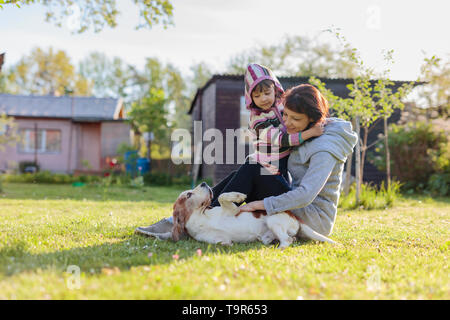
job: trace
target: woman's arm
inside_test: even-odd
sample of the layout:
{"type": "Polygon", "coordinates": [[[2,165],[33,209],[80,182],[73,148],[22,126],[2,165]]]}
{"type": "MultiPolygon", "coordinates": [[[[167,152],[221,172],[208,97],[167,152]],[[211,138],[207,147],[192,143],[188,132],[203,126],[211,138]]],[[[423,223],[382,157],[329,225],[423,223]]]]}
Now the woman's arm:
{"type": "Polygon", "coordinates": [[[310,164],[308,169],[301,182],[300,186],[293,190],[287,192],[278,196],[274,196],[266,198],[263,200],[264,208],[268,214],[304,207],[310,204],[316,197],[322,189],[329,177],[335,165],[338,160],[332,156],[329,152],[322,151],[313,155],[310,159],[310,164]]]}

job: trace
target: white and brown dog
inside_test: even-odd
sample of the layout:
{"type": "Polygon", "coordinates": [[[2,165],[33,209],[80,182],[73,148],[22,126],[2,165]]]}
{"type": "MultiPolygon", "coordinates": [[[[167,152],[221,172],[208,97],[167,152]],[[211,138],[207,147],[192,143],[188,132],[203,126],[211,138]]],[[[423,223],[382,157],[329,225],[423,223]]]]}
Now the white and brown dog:
{"type": "Polygon", "coordinates": [[[246,195],[236,192],[225,193],[220,195],[218,199],[220,207],[209,207],[213,196],[212,190],[204,182],[194,189],[182,192],[176,201],[173,208],[173,226],[171,234],[173,240],[178,241],[182,235],[186,233],[198,241],[216,244],[230,245],[234,242],[245,243],[258,240],[267,245],[276,239],[280,242],[279,248],[286,248],[292,243],[301,228],[302,235],[310,239],[331,243],[335,242],[313,230],[291,212],[283,212],[268,216],[265,211],[249,212],[243,212],[239,213],[239,209],[233,202],[239,203],[245,200],[246,195]]]}

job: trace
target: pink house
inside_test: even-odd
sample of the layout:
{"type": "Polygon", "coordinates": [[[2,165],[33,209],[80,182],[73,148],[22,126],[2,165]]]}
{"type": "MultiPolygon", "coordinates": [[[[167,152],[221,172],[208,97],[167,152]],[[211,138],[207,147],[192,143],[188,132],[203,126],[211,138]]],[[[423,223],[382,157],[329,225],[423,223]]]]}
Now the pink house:
{"type": "Polygon", "coordinates": [[[130,126],[125,120],[122,99],[85,97],[51,96],[27,96],[4,94],[0,94],[0,113],[14,118],[21,140],[14,146],[4,146],[3,150],[0,149],[0,172],[16,168],[21,161],[36,161],[40,166],[41,170],[64,173],[72,173],[81,171],[98,172],[106,168],[108,159],[115,156],[118,145],[123,142],[130,143],[130,126]]]}

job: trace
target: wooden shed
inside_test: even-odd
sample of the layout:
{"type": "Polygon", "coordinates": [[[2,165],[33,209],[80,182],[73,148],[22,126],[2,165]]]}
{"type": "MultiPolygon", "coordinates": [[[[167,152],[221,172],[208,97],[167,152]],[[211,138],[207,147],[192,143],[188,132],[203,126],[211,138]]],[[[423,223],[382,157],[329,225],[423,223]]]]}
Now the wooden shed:
{"type": "MultiPolygon", "coordinates": [[[[226,129],[231,129],[246,128],[248,124],[249,113],[245,106],[244,97],[244,80],[242,75],[214,75],[203,87],[198,89],[190,107],[189,113],[192,118],[192,124],[196,121],[201,121],[201,129],[199,129],[197,124],[197,136],[212,128],[218,128],[225,138],[226,133],[226,129]]],[[[221,164],[215,163],[209,164],[203,163],[194,163],[192,167],[192,173],[194,181],[210,178],[214,184],[221,180],[232,171],[239,167],[235,160],[233,164],[228,164],[225,158],[227,146],[225,142],[223,145],[223,160],[221,164]]],[[[319,78],[334,94],[344,98],[348,97],[349,91],[346,86],[353,83],[353,79],[341,79],[319,78]]],[[[385,174],[379,171],[370,163],[366,160],[364,171],[364,181],[378,184],[385,179],[385,174]]],[[[280,82],[285,90],[294,86],[304,83],[308,83],[308,77],[279,77],[280,82]]],[[[381,120],[369,133],[368,144],[369,145],[376,140],[379,133],[383,132],[383,125],[381,120]]],[[[203,154],[204,148],[213,141],[192,146],[193,154],[191,159],[195,159],[195,152],[199,155],[203,154]]],[[[400,117],[400,112],[398,111],[390,117],[389,122],[397,122],[400,117]]],[[[240,140],[236,137],[234,140],[234,156],[237,160],[237,146],[240,140]]],[[[404,81],[395,81],[394,89],[402,85],[404,81]]],[[[250,151],[248,144],[245,147],[246,156],[250,151]]],[[[194,137],[194,124],[191,133],[194,137]]]]}

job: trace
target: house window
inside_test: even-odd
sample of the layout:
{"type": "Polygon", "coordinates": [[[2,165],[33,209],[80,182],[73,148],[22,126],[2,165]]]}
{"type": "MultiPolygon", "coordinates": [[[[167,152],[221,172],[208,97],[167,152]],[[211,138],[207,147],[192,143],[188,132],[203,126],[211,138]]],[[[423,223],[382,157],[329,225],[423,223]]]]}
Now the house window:
{"type": "Polygon", "coordinates": [[[37,151],[39,153],[61,153],[61,130],[41,129],[36,130],[32,129],[21,129],[20,132],[21,141],[19,144],[19,152],[28,153],[33,153],[37,151]]]}

